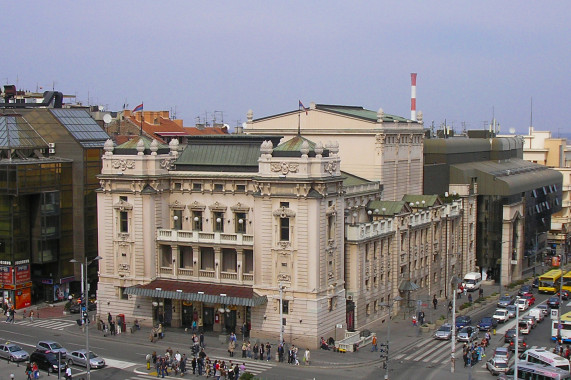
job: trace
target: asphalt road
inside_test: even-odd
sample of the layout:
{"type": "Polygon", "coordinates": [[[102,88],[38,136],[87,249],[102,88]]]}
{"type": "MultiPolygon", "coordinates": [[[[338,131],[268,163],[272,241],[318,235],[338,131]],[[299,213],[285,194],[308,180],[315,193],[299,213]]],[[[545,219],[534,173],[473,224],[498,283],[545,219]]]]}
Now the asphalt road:
{"type": "MultiPolygon", "coordinates": [[[[441,380],[454,379],[495,379],[485,367],[485,360],[490,359],[494,349],[499,346],[505,346],[504,339],[505,331],[515,326],[515,318],[504,324],[499,324],[495,335],[491,338],[490,346],[486,349],[487,357],[481,362],[470,368],[464,368],[461,343],[456,345],[456,359],[455,372],[451,373],[450,359],[451,355],[451,341],[436,341],[429,336],[424,336],[415,344],[395,354],[395,360],[391,363],[390,380],[407,379],[424,379],[428,380],[435,379],[441,380]]],[[[554,343],[551,339],[551,318],[547,315],[544,320],[526,336],[526,341],[529,347],[537,346],[538,348],[543,347],[550,349],[554,347],[554,343]]],[[[493,305],[490,305],[471,314],[472,324],[476,325],[483,316],[491,316],[497,307],[493,305]]],[[[546,301],[549,295],[538,294],[536,289],[534,293],[536,299],[535,306],[546,301]]],[[[565,306],[569,301],[563,301],[562,313],[568,312],[569,308],[565,306]]],[[[519,316],[526,315],[526,311],[519,316]]],[[[480,332],[480,339],[484,335],[480,332]]]]}

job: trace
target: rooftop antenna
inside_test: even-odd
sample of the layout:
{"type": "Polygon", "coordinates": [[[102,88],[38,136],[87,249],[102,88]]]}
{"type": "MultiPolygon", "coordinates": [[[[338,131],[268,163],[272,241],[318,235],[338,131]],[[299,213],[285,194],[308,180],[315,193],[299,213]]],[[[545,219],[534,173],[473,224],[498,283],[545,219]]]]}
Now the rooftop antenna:
{"type": "Polygon", "coordinates": [[[531,96],[530,101],[530,123],[529,134],[531,135],[533,131],[533,99],[531,96]]]}

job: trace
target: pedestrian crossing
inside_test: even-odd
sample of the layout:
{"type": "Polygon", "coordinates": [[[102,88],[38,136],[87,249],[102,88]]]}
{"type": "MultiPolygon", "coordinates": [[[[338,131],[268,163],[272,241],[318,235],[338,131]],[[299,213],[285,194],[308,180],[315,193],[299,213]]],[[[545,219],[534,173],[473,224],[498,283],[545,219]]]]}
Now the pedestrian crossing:
{"type": "MultiPolygon", "coordinates": [[[[402,361],[412,361],[416,362],[436,365],[441,364],[449,364],[451,356],[451,341],[440,340],[436,340],[424,340],[409,348],[406,352],[402,352],[395,355],[391,356],[391,360],[402,361]]],[[[455,352],[456,360],[462,360],[462,351],[464,342],[457,342],[455,346],[455,352]]],[[[536,346],[531,346],[526,349],[543,349],[550,350],[552,348],[536,346]]],[[[487,351],[492,352],[488,347],[487,351]]]]}
{"type": "Polygon", "coordinates": [[[76,322],[71,321],[67,320],[57,319],[36,319],[31,321],[28,319],[20,321],[15,321],[14,324],[24,326],[28,326],[39,327],[56,330],[63,330],[68,327],[77,326],[76,322]]]}
{"type": "Polygon", "coordinates": [[[258,375],[265,371],[271,369],[277,365],[270,361],[247,359],[236,357],[231,358],[229,357],[225,357],[209,356],[209,358],[212,363],[216,360],[223,360],[228,366],[230,361],[235,365],[236,364],[240,365],[245,362],[246,371],[254,375],[258,375]]]}

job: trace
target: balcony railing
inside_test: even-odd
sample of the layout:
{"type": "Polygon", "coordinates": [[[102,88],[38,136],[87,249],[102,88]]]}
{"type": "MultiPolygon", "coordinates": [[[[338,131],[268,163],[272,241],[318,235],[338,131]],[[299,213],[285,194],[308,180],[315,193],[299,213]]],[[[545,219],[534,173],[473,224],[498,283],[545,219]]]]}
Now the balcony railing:
{"type": "Polygon", "coordinates": [[[168,274],[172,275],[173,271],[172,267],[160,267],[159,269],[159,273],[162,274],[168,274]]]}
{"type": "Polygon", "coordinates": [[[215,271],[213,270],[199,270],[199,276],[204,277],[210,278],[214,278],[215,276],[215,271]]]}
{"type": "Polygon", "coordinates": [[[193,276],[193,272],[194,272],[192,268],[179,268],[178,271],[178,275],[181,276],[193,276]]]}
{"type": "Polygon", "coordinates": [[[215,232],[190,231],[166,229],[158,229],[157,234],[157,240],[164,242],[192,243],[203,244],[230,244],[238,246],[253,246],[253,235],[235,234],[215,232]]]}
{"type": "Polygon", "coordinates": [[[238,274],[235,272],[221,272],[221,279],[225,279],[236,280],[238,279],[238,274]]]}
{"type": "Polygon", "coordinates": [[[253,273],[244,273],[243,276],[243,280],[246,281],[253,281],[254,277],[253,273]]]}

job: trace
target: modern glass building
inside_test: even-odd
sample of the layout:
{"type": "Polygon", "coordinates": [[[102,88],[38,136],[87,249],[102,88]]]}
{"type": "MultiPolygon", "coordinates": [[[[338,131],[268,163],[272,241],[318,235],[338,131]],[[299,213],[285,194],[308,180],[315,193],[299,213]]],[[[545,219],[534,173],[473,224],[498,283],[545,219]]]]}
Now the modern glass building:
{"type": "MultiPolygon", "coordinates": [[[[0,108],[0,290],[4,299],[8,299],[18,308],[26,307],[35,302],[65,300],[70,293],[79,293],[80,268],[69,262],[73,258],[80,261],[97,256],[97,225],[95,189],[99,186],[96,176],[101,170],[101,157],[103,145],[108,136],[84,109],[42,108],[0,108]]],[[[88,278],[93,283],[97,282],[96,267],[90,268],[88,278]]]]}

